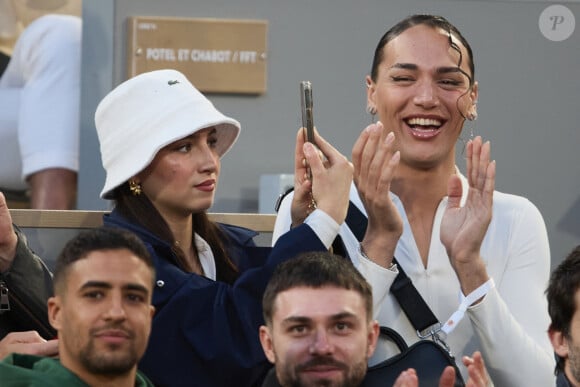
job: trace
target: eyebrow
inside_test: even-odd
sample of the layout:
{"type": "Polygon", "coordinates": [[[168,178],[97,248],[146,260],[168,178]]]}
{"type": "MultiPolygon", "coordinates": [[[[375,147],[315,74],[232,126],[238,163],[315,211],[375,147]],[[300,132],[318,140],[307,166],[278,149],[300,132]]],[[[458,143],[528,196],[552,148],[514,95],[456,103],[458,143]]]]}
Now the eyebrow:
{"type": "MultiPolygon", "coordinates": [[[[89,288],[113,289],[113,287],[110,283],[103,281],[88,281],[82,285],[80,289],[83,290],[89,288]]],[[[127,290],[138,291],[143,292],[147,294],[149,293],[148,289],[144,286],[139,284],[130,283],[123,286],[122,285],[122,289],[127,290]]]]}
{"type": "MultiPolygon", "coordinates": [[[[201,131],[197,131],[197,132],[191,134],[176,141],[191,140],[195,139],[195,138],[199,137],[200,133],[199,132],[201,131]]],[[[208,132],[208,136],[213,135],[217,133],[217,129],[214,127],[208,127],[200,130],[212,129],[208,132]]]]}
{"type": "Polygon", "coordinates": [[[414,64],[408,63],[395,63],[394,65],[389,68],[391,69],[395,69],[414,70],[418,70],[418,66],[414,64]]]}
{"type": "MultiPolygon", "coordinates": [[[[282,321],[282,324],[303,323],[308,323],[313,320],[312,319],[308,317],[304,316],[289,316],[282,321]]],[[[337,321],[348,318],[356,318],[356,315],[352,313],[348,312],[341,312],[330,316],[330,320],[333,321],[337,321]]]]}
{"type": "Polygon", "coordinates": [[[455,73],[459,73],[464,74],[463,69],[462,71],[459,67],[455,66],[456,67],[442,67],[437,69],[437,73],[440,74],[455,73]]]}

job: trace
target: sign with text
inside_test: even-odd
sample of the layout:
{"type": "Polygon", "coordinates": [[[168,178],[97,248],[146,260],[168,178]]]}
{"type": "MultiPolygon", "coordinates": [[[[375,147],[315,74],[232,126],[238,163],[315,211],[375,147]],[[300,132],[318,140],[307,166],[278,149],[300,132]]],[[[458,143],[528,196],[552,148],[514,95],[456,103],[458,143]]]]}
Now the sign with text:
{"type": "Polygon", "coordinates": [[[258,94],[266,92],[267,68],[267,21],[251,20],[194,18],[136,17],[129,17],[128,21],[127,52],[127,71],[129,78],[141,73],[160,69],[171,68],[182,72],[201,92],[220,93],[237,93],[258,94]]]}

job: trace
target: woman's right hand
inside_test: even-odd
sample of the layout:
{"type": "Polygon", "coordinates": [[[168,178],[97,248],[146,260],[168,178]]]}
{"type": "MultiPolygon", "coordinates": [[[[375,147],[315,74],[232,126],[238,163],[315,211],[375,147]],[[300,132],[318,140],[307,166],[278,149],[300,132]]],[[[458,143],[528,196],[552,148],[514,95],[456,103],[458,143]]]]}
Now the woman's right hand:
{"type": "Polygon", "coordinates": [[[291,213],[293,226],[301,224],[311,211],[317,208],[323,211],[333,218],[338,224],[342,224],[345,220],[348,207],[350,187],[353,176],[353,166],[346,158],[315,131],[315,137],[316,145],[304,141],[303,127],[297,134],[295,157],[295,175],[294,194],[291,213]]]}
{"type": "Polygon", "coordinates": [[[0,191],[0,274],[10,268],[15,257],[18,239],[12,224],[12,219],[4,195],[0,191]]]}

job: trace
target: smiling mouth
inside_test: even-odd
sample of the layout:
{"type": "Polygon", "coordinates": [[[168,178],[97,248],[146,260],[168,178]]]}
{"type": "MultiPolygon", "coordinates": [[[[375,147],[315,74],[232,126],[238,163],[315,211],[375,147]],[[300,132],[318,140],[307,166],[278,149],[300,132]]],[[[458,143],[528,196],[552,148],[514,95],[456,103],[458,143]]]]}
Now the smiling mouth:
{"type": "Polygon", "coordinates": [[[438,134],[443,123],[441,120],[432,118],[413,117],[405,120],[405,122],[411,130],[411,132],[415,137],[420,138],[430,138],[438,134]]]}

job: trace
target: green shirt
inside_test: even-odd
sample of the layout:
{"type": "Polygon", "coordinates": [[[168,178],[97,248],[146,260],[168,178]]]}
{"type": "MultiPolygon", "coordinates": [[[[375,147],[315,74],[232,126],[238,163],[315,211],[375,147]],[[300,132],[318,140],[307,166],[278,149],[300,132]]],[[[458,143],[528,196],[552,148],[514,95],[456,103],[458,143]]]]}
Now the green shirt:
{"type": "MultiPolygon", "coordinates": [[[[29,355],[15,354],[11,354],[0,362],[0,383],[2,387],[85,387],[89,386],[76,375],[63,366],[57,359],[29,355]]],[[[137,371],[135,387],[153,387],[153,385],[146,376],[137,371]]]]}

